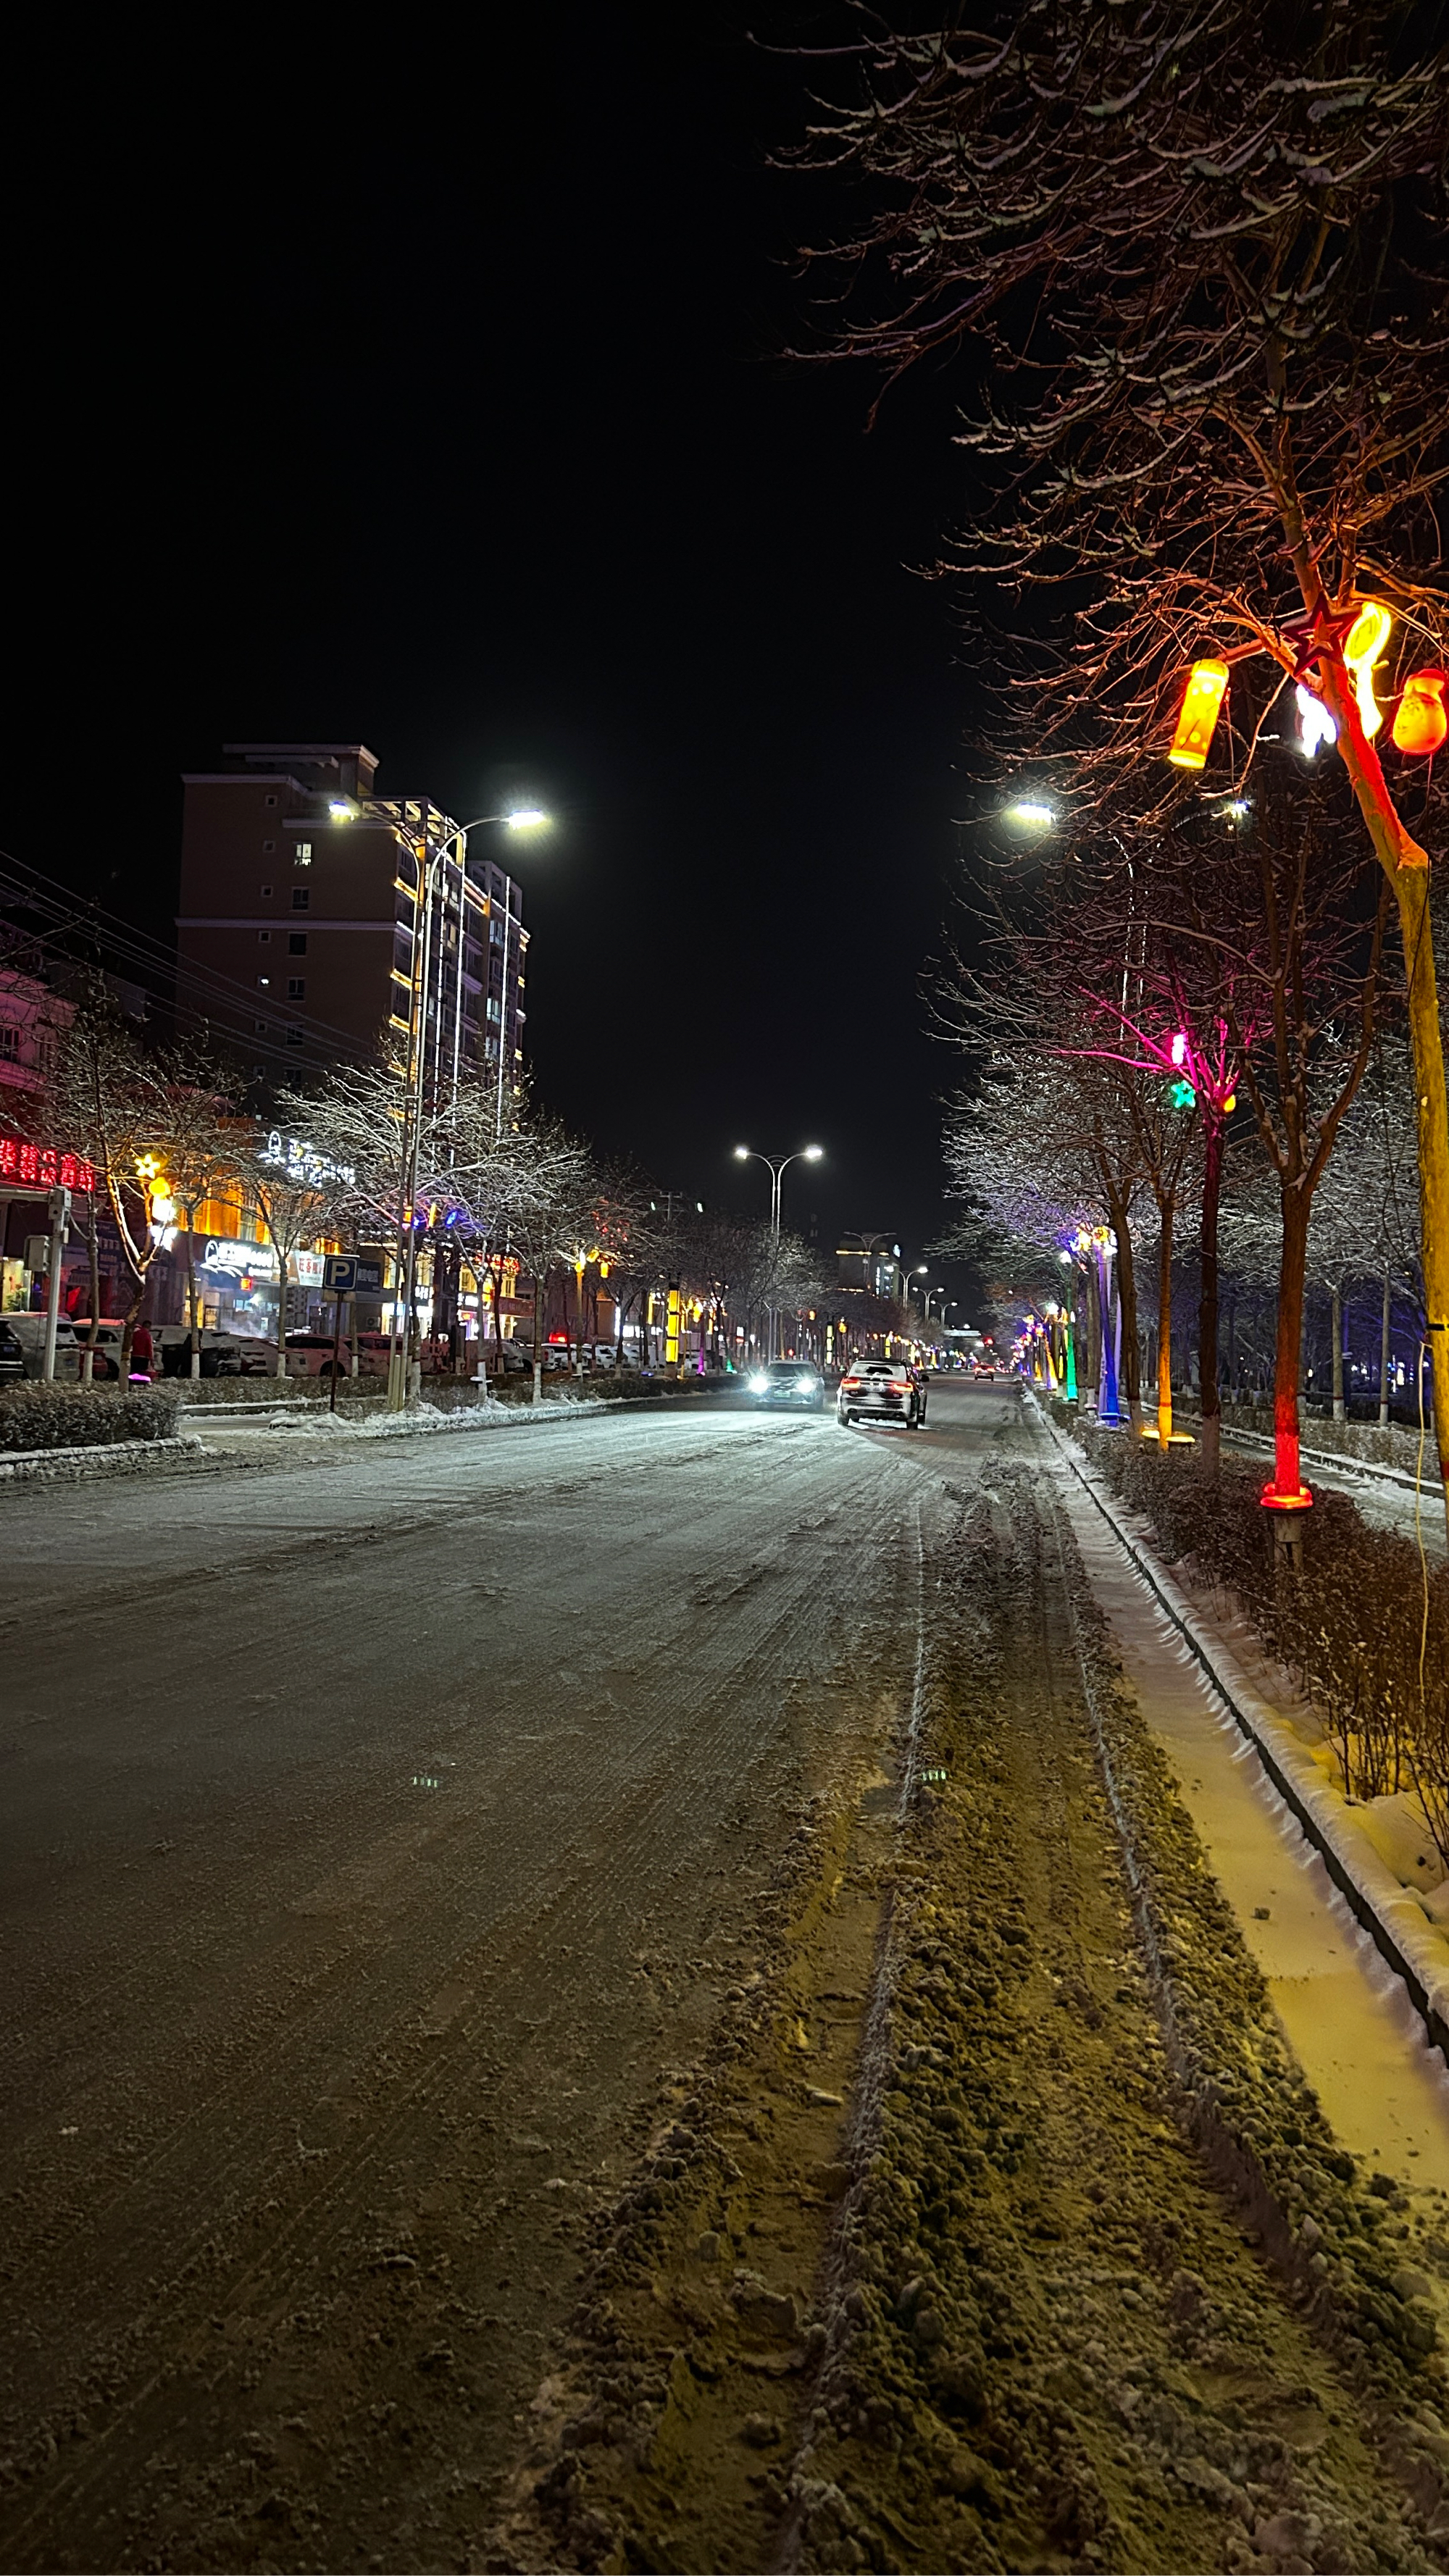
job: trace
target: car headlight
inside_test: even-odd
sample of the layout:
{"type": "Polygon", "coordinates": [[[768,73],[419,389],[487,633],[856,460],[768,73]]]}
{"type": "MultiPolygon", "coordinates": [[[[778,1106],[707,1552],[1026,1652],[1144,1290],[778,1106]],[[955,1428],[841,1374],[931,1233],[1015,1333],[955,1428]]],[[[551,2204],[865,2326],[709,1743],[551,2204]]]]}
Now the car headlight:
{"type": "Polygon", "coordinates": [[[761,1393],[768,1391],[769,1379],[763,1374],[755,1374],[749,1380],[750,1392],[761,1393]]]}

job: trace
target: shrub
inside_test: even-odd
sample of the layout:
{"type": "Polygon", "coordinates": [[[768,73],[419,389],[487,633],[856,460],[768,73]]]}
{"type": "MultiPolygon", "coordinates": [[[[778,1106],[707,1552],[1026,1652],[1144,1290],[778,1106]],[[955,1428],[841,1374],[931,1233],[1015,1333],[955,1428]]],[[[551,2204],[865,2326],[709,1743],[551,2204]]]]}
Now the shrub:
{"type": "Polygon", "coordinates": [[[152,1387],[114,1388],[28,1381],[0,1391],[0,1453],[169,1438],[175,1435],[181,1389],[170,1384],[152,1387]]]}
{"type": "Polygon", "coordinates": [[[1412,1785],[1419,1792],[1439,1853],[1449,1867],[1449,1565],[1424,1572],[1413,1540],[1369,1525],[1348,1495],[1320,1490],[1304,1533],[1303,1569],[1296,1574],[1277,1558],[1269,1517],[1260,1506],[1264,1468],[1225,1461],[1217,1478],[1206,1477],[1193,1456],[1085,1429],[1077,1434],[1105,1481],[1152,1525],[1170,1559],[1190,1558],[1210,1580],[1233,1591],[1267,1647],[1297,1673],[1325,1723],[1350,1798],[1366,1800],[1412,1785]]]}

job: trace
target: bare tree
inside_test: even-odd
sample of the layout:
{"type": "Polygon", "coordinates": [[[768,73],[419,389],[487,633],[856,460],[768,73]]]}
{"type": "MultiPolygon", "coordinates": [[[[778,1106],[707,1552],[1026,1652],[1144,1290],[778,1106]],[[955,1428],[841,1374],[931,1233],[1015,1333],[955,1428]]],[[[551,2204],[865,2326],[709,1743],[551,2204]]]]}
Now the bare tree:
{"type": "MultiPolygon", "coordinates": [[[[1444,252],[1449,63],[1433,11],[1416,21],[1394,0],[1332,0],[1296,21],[1247,0],[1140,0],[1125,9],[1044,9],[1022,0],[982,30],[955,21],[899,33],[870,21],[846,56],[851,94],[818,123],[805,157],[870,173],[876,211],[845,249],[847,288],[829,343],[835,354],[866,354],[894,374],[971,338],[985,358],[987,391],[962,439],[995,501],[979,496],[958,564],[1031,601],[1015,680],[1018,754],[1055,766],[1064,796],[1117,797],[1140,816],[1165,805],[1143,765],[1180,708],[1184,667],[1207,655],[1230,695],[1221,769],[1238,797],[1280,696],[1297,686],[1329,719],[1345,781],[1398,913],[1413,1053],[1422,1241],[1441,1477],[1449,1511],[1449,1119],[1424,845],[1444,824],[1444,789],[1419,761],[1391,789],[1374,740],[1373,635],[1399,634],[1385,677],[1449,659],[1449,596],[1439,582],[1436,494],[1449,468],[1449,276],[1444,252]],[[1042,603],[1056,597],[1061,619],[1048,634],[1042,603]]],[[[1202,766],[1207,736],[1181,753],[1202,766]]]]}
{"type": "MultiPolygon", "coordinates": [[[[123,1379],[128,1375],[135,1329],[165,1230],[152,1221],[152,1187],[165,1173],[160,1151],[167,1122],[164,1075],[99,978],[81,996],[69,1026],[58,1036],[52,1080],[47,1089],[48,1108],[57,1128],[77,1144],[95,1168],[133,1284],[123,1323],[119,1368],[123,1379]]],[[[92,1313],[87,1343],[89,1375],[98,1338],[99,1260],[93,1205],[90,1226],[92,1313]]]]}

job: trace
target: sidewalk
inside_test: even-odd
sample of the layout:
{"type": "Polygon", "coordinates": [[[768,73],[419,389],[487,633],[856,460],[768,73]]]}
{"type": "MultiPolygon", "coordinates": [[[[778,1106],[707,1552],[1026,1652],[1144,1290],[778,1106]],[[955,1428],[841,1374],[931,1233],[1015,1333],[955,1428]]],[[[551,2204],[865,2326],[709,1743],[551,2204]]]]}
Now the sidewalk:
{"type": "MultiPolygon", "coordinates": [[[[1449,2071],[1404,1983],[1376,1947],[1188,1645],[1080,1480],[1083,1471],[1058,1451],[1054,1474],[1095,1600],[1108,1623],[1145,1721],[1167,1758],[1216,1877],[1264,1977],[1283,2028],[1330,2121],[1351,2151],[1412,2188],[1449,2191],[1449,2071]]],[[[1273,1677],[1245,1634],[1228,1635],[1198,1599],[1182,1602],[1216,1665],[1299,1754],[1316,1790],[1320,1778],[1287,1708],[1275,1703],[1273,1677]]],[[[1364,1862],[1385,1879],[1383,1910],[1398,1914],[1405,1901],[1364,1836],[1364,1862]]],[[[1441,1940],[1413,1905],[1424,1947],[1441,1940]]],[[[1133,1526],[1133,1545],[1153,1554],[1150,1534],[1133,1526]]],[[[1119,1502],[1104,1495],[1114,1520],[1128,1520],[1119,1502]]],[[[1165,1590],[1176,1590],[1164,1566],[1157,1570],[1165,1590]]]]}

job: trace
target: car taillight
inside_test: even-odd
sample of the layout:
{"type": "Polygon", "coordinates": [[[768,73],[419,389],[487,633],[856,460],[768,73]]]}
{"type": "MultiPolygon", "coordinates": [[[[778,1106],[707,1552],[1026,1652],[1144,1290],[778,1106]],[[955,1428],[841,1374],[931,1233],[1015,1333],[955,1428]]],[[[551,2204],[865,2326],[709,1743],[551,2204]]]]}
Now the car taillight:
{"type": "Polygon", "coordinates": [[[894,1379],[890,1382],[890,1391],[900,1394],[910,1393],[910,1381],[905,1379],[894,1379]]]}
{"type": "Polygon", "coordinates": [[[847,1389],[858,1388],[862,1382],[858,1376],[850,1375],[844,1379],[843,1384],[847,1389]]]}

